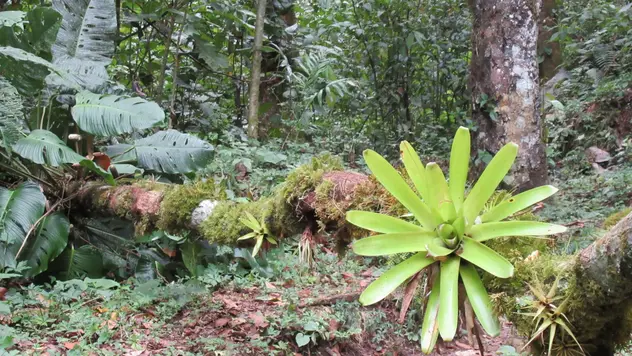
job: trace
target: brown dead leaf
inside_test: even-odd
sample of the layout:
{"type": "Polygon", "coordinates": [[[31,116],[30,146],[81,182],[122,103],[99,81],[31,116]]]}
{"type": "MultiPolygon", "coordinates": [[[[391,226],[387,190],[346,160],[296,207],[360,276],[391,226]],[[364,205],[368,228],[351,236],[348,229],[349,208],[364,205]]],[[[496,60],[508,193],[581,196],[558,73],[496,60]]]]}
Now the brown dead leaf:
{"type": "Polygon", "coordinates": [[[233,327],[235,327],[243,324],[246,323],[246,319],[239,317],[231,320],[230,325],[233,327]]]}
{"type": "Polygon", "coordinates": [[[214,326],[217,328],[219,328],[223,327],[229,323],[230,321],[230,319],[226,318],[221,318],[219,319],[218,319],[214,322],[214,326]]]}
{"type": "Polygon", "coordinates": [[[117,327],[117,322],[114,320],[108,320],[107,322],[107,326],[109,330],[112,330],[117,327]]]}
{"type": "Polygon", "coordinates": [[[109,309],[105,307],[101,306],[97,306],[96,309],[97,312],[103,314],[101,313],[105,313],[109,311],[109,309]]]}
{"type": "Polygon", "coordinates": [[[255,327],[260,328],[264,328],[268,326],[269,324],[266,320],[264,316],[261,312],[258,312],[254,313],[250,313],[249,317],[251,318],[255,327]]]}
{"type": "Polygon", "coordinates": [[[421,279],[422,273],[418,271],[415,275],[406,286],[401,308],[398,323],[403,324],[405,320],[405,317],[410,305],[415,294],[421,279]]]}
{"type": "Polygon", "coordinates": [[[76,346],[77,342],[66,342],[63,344],[66,349],[71,350],[76,346]]]}
{"type": "Polygon", "coordinates": [[[338,329],[340,325],[340,323],[335,319],[330,319],[329,322],[329,328],[330,336],[330,340],[334,340],[335,338],[335,333],[338,329]]]}
{"type": "Polygon", "coordinates": [[[276,286],[275,286],[271,283],[267,281],[265,282],[266,288],[271,289],[277,289],[276,286]]]}

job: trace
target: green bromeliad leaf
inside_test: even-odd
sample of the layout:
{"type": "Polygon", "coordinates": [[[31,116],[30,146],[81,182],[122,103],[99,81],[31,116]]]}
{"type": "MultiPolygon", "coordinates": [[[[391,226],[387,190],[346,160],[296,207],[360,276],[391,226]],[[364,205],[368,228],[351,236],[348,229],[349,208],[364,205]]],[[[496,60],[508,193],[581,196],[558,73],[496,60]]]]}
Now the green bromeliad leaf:
{"type": "Polygon", "coordinates": [[[360,296],[359,300],[362,305],[370,305],[380,301],[391,293],[409,278],[426,267],[435,262],[434,259],[425,257],[423,253],[418,253],[388,270],[366,288],[360,296]]]}
{"type": "Polygon", "coordinates": [[[443,242],[440,238],[433,238],[426,246],[426,248],[429,256],[434,257],[439,257],[446,256],[453,252],[455,250],[446,247],[443,242]]]}
{"type": "Polygon", "coordinates": [[[408,174],[420,195],[428,203],[429,201],[429,187],[426,180],[426,170],[418,155],[411,145],[406,140],[400,143],[400,155],[408,174]]]}
{"type": "Polygon", "coordinates": [[[441,223],[441,218],[435,214],[432,214],[427,205],[417,196],[400,175],[382,156],[371,150],[365,150],[364,155],[365,160],[370,169],[380,183],[398,200],[410,211],[421,224],[425,228],[432,231],[437,225],[441,223]]]}
{"type": "Polygon", "coordinates": [[[395,233],[372,236],[355,241],[352,245],[352,249],[356,254],[366,256],[379,256],[400,253],[426,251],[426,246],[431,240],[435,236],[435,232],[407,232],[405,233],[395,233]]]}
{"type": "Polygon", "coordinates": [[[463,215],[466,221],[466,226],[472,226],[477,216],[505,176],[509,171],[517,155],[518,147],[515,143],[509,143],[499,151],[486,168],[468,195],[463,204],[463,215]]]}
{"type": "Polygon", "coordinates": [[[551,196],[556,193],[558,189],[550,185],[542,186],[523,192],[500,203],[481,216],[481,220],[483,223],[488,222],[500,221],[522,210],[551,196]]]}
{"type": "Polygon", "coordinates": [[[440,305],[438,318],[439,324],[439,333],[444,341],[451,341],[456,332],[458,321],[458,288],[460,257],[451,257],[441,263],[440,282],[441,293],[440,294],[440,305]]]}
{"type": "Polygon", "coordinates": [[[461,126],[457,131],[452,146],[450,158],[449,185],[450,194],[456,211],[459,212],[462,206],[464,199],[464,192],[469,168],[470,150],[471,143],[469,130],[461,126]]]}
{"type": "Polygon", "coordinates": [[[451,197],[450,197],[448,185],[444,175],[440,167],[436,163],[432,162],[427,165],[426,169],[427,179],[430,187],[432,187],[433,193],[431,193],[432,204],[431,209],[436,209],[440,214],[444,222],[445,221],[453,221],[456,216],[456,212],[451,197]]]}
{"type": "Polygon", "coordinates": [[[403,220],[386,215],[371,212],[361,211],[348,211],[346,215],[346,220],[351,223],[361,228],[381,233],[393,233],[422,231],[426,231],[422,227],[403,220]]]}
{"type": "Polygon", "coordinates": [[[439,335],[438,321],[440,297],[440,290],[439,275],[435,279],[430,296],[429,296],[424,315],[421,332],[421,344],[422,352],[429,353],[433,350],[439,335]]]}
{"type": "Polygon", "coordinates": [[[495,222],[485,223],[473,226],[470,231],[470,234],[473,239],[477,241],[484,241],[498,237],[513,236],[539,236],[550,235],[564,232],[568,229],[565,226],[541,222],[531,221],[506,221],[502,222],[495,222]]]}
{"type": "Polygon", "coordinates": [[[465,236],[462,241],[461,250],[457,252],[464,259],[470,262],[484,270],[500,278],[508,278],[512,276],[514,269],[510,262],[493,250],[479,242],[465,236]]]}
{"type": "Polygon", "coordinates": [[[497,336],[500,332],[500,327],[498,321],[493,312],[491,301],[485,288],[485,287],[473,265],[467,263],[463,263],[460,268],[460,275],[468,297],[476,316],[484,329],[490,336],[497,336]]]}

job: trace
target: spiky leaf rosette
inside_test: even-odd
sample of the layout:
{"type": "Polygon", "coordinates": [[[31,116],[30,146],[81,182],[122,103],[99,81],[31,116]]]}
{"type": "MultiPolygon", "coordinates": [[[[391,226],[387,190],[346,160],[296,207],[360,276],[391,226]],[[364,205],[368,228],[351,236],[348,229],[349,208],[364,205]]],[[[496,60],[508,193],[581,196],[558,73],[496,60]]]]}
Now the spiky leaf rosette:
{"type": "Polygon", "coordinates": [[[452,146],[448,182],[438,165],[432,162],[424,167],[418,155],[407,141],[401,143],[400,150],[406,171],[414,185],[416,192],[408,185],[400,174],[380,155],[370,149],[364,152],[365,161],[378,181],[411,212],[418,224],[371,212],[351,211],[347,213],[347,221],[358,226],[381,234],[358,240],[351,246],[356,254],[367,256],[374,256],[416,252],[416,254],[390,269],[365,289],[360,298],[362,305],[370,305],[381,300],[414,275],[429,266],[437,264],[439,273],[432,284],[433,288],[427,305],[422,328],[422,350],[427,353],[433,349],[439,334],[445,342],[452,340],[457,329],[458,313],[458,286],[460,277],[475,315],[487,333],[494,336],[500,332],[498,321],[492,312],[491,301],[475,267],[501,278],[507,278],[513,276],[513,266],[503,257],[482,243],[487,240],[505,236],[537,236],[554,234],[566,231],[564,226],[539,222],[502,220],[554,194],[558,190],[551,186],[540,187],[524,192],[501,203],[481,215],[483,208],[512,166],[518,151],[518,146],[513,143],[506,144],[492,160],[466,197],[465,188],[469,165],[470,149],[470,137],[468,129],[461,127],[456,133],[452,146]]]}

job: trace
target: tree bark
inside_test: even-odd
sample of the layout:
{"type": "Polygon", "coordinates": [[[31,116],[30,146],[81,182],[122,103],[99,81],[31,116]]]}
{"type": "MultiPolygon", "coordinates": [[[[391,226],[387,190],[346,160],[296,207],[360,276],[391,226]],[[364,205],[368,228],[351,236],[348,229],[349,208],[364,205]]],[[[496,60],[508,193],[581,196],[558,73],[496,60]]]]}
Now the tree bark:
{"type": "Polygon", "coordinates": [[[539,66],[541,80],[545,81],[552,78],[557,72],[558,68],[562,62],[562,54],[559,42],[549,42],[553,33],[551,29],[556,23],[554,11],[556,7],[556,0],[542,0],[542,7],[539,18],[539,30],[537,46],[538,46],[538,55],[542,57],[542,61],[539,66]]]}
{"type": "Polygon", "coordinates": [[[253,48],[253,56],[251,74],[251,80],[249,90],[248,130],[249,137],[254,138],[258,138],[259,122],[258,112],[259,110],[259,96],[261,69],[262,54],[261,49],[263,41],[264,24],[266,7],[266,0],[258,0],[255,29],[255,36],[253,48]]]}
{"type": "Polygon", "coordinates": [[[471,5],[474,17],[472,38],[473,46],[470,74],[470,85],[472,93],[472,119],[478,126],[474,143],[479,152],[486,152],[492,155],[508,142],[516,142],[520,147],[520,151],[508,182],[522,190],[547,183],[548,175],[545,148],[542,137],[542,126],[539,103],[539,79],[536,46],[538,28],[537,23],[540,0],[472,0],[471,5]]]}

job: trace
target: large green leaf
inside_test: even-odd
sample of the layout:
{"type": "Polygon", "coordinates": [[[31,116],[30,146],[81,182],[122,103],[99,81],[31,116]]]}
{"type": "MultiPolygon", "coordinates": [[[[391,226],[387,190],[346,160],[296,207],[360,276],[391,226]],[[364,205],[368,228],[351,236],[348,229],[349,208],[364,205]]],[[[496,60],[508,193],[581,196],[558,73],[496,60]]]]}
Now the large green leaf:
{"type": "Polygon", "coordinates": [[[6,80],[10,82],[18,91],[21,95],[32,97],[38,95],[40,91],[44,86],[44,80],[49,73],[55,73],[61,78],[65,78],[60,70],[55,66],[49,62],[31,53],[19,48],[0,46],[0,71],[6,80]]]}
{"type": "Polygon", "coordinates": [[[541,236],[555,234],[564,232],[568,229],[565,226],[533,221],[505,221],[503,222],[494,222],[479,224],[472,227],[469,234],[475,241],[484,241],[498,237],[511,236],[541,236]]]}
{"type": "Polygon", "coordinates": [[[439,322],[439,333],[444,341],[451,341],[456,332],[458,321],[458,288],[460,257],[451,257],[441,263],[440,276],[439,280],[441,289],[440,298],[440,304],[438,320],[439,322]]]}
{"type": "Polygon", "coordinates": [[[399,253],[426,251],[426,246],[436,234],[433,232],[407,232],[405,233],[395,233],[372,236],[355,241],[352,245],[352,249],[356,254],[366,256],[374,256],[387,255],[399,253]]]}
{"type": "Polygon", "coordinates": [[[449,189],[452,200],[456,211],[459,212],[462,206],[464,199],[464,192],[469,168],[470,152],[470,134],[468,128],[460,127],[457,131],[452,145],[450,158],[449,189]]]}
{"type": "Polygon", "coordinates": [[[33,241],[28,243],[28,247],[19,256],[19,260],[26,260],[31,269],[28,270],[26,275],[31,277],[47,270],[49,262],[53,260],[63,252],[68,242],[68,237],[70,224],[67,218],[62,214],[58,212],[45,217],[38,225],[33,236],[28,239],[33,241]]]}
{"type": "Polygon", "coordinates": [[[99,278],[103,277],[103,260],[99,251],[90,245],[84,245],[78,248],[76,248],[71,244],[54,261],[55,270],[59,272],[58,276],[62,280],[77,279],[86,277],[95,278],[99,278]]]}
{"type": "Polygon", "coordinates": [[[426,204],[417,196],[400,175],[384,158],[374,151],[370,150],[364,150],[364,156],[365,160],[371,171],[382,185],[399,201],[410,211],[421,224],[425,228],[432,231],[437,225],[441,223],[441,217],[433,214],[426,204]]]}
{"type": "Polygon", "coordinates": [[[97,91],[109,78],[105,67],[110,64],[115,49],[116,29],[116,11],[115,0],[53,0],[53,8],[62,15],[62,23],[55,42],[52,48],[53,56],[53,63],[79,78],[79,84],[88,90],[97,91]]]}
{"type": "Polygon", "coordinates": [[[514,269],[513,265],[503,257],[493,250],[479,242],[467,237],[464,237],[462,243],[462,247],[459,253],[461,257],[488,272],[500,278],[508,278],[512,276],[514,269]]]}
{"type": "Polygon", "coordinates": [[[23,27],[25,20],[26,13],[21,11],[0,11],[0,27],[11,27],[15,26],[23,29],[23,27]]]}
{"type": "Polygon", "coordinates": [[[434,262],[433,259],[425,257],[423,253],[418,253],[393,267],[384,273],[367,287],[360,296],[359,300],[362,305],[370,305],[380,301],[390,294],[399,286],[415,274],[434,262]]]}
{"type": "Polygon", "coordinates": [[[449,193],[449,189],[444,175],[438,164],[431,162],[426,166],[426,176],[429,187],[432,187],[432,191],[429,195],[433,196],[431,209],[436,209],[441,215],[444,222],[453,221],[456,216],[455,208],[449,193]]]}
{"type": "Polygon", "coordinates": [[[488,211],[481,216],[481,220],[483,223],[488,222],[499,221],[508,217],[530,206],[547,198],[556,193],[558,189],[550,185],[541,186],[524,192],[505,200],[488,211]]]}
{"type": "Polygon", "coordinates": [[[467,263],[463,263],[460,268],[460,273],[468,298],[477,317],[486,332],[491,336],[497,336],[500,332],[500,327],[498,321],[493,312],[491,301],[483,283],[473,265],[467,263]]]}
{"type": "Polygon", "coordinates": [[[76,95],[76,104],[72,109],[72,114],[73,118],[77,124],[82,130],[95,135],[102,136],[113,136],[121,134],[149,128],[160,122],[164,121],[165,116],[164,112],[156,103],[147,101],[142,98],[110,95],[99,95],[86,91],[82,91],[76,95]]]}
{"type": "Polygon", "coordinates": [[[3,148],[10,153],[12,145],[16,143],[22,136],[21,132],[23,125],[22,126],[23,116],[23,109],[22,100],[16,89],[8,82],[0,78],[0,148],[3,148]]]}
{"type": "Polygon", "coordinates": [[[38,185],[28,182],[21,185],[16,190],[10,190],[0,187],[0,267],[4,267],[8,266],[15,267],[17,263],[16,256],[24,240],[26,234],[43,214],[45,209],[45,198],[38,185]]]}
{"type": "Polygon", "coordinates": [[[348,211],[346,215],[346,220],[351,223],[359,227],[369,230],[381,233],[395,233],[404,232],[425,231],[422,227],[400,219],[386,215],[371,212],[361,211],[348,211]]]}
{"type": "Polygon", "coordinates": [[[63,143],[54,133],[46,130],[34,130],[26,137],[19,140],[12,148],[17,154],[38,164],[46,164],[57,167],[63,164],[78,163],[85,159],[63,143]]]}
{"type": "Polygon", "coordinates": [[[151,136],[138,140],[133,145],[125,144],[107,147],[108,156],[114,157],[116,163],[121,163],[122,159],[115,157],[120,154],[126,160],[137,161],[139,167],[156,172],[163,173],[174,174],[187,173],[192,172],[207,165],[214,148],[208,143],[194,136],[181,133],[175,130],[168,130],[159,132],[151,136]]]}
{"type": "Polygon", "coordinates": [[[463,204],[463,215],[466,220],[466,226],[473,225],[477,216],[505,176],[509,171],[516,157],[518,150],[518,146],[514,143],[509,143],[502,147],[486,168],[468,195],[463,204]]]}
{"type": "Polygon", "coordinates": [[[440,287],[439,278],[435,278],[430,296],[429,296],[425,311],[423,316],[423,320],[421,332],[421,344],[422,352],[428,354],[433,350],[438,338],[439,331],[438,324],[440,301],[440,287]]]}
{"type": "Polygon", "coordinates": [[[38,7],[24,14],[25,26],[0,27],[0,46],[9,46],[19,48],[47,60],[52,60],[51,47],[55,39],[60,25],[61,15],[51,8],[42,7],[38,7]]]}

